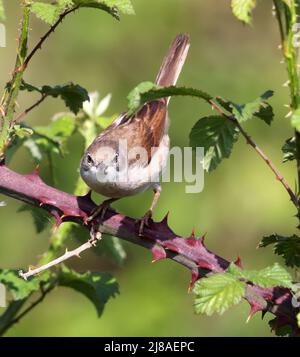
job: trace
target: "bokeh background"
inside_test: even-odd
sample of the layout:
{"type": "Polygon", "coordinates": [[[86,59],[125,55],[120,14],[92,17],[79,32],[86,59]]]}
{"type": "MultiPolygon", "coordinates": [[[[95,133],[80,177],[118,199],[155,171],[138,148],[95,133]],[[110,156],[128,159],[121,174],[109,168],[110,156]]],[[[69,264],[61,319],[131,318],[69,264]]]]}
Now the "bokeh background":
{"type": "MultiPolygon", "coordinates": [[[[271,13],[272,1],[260,1],[254,13],[253,26],[245,26],[232,17],[229,0],[132,0],[136,12],[136,16],[123,16],[119,23],[103,12],[91,9],[84,9],[68,17],[34,58],[24,79],[35,85],[64,83],[72,80],[91,91],[98,90],[102,96],[112,92],[112,102],[107,114],[119,113],[126,108],[126,96],[135,85],[144,80],[153,80],[170,42],[177,33],[186,32],[191,35],[191,49],[179,83],[205,90],[215,95],[221,95],[240,103],[252,100],[267,89],[275,89],[275,97],[271,101],[276,114],[271,129],[258,119],[246,123],[244,127],[280,168],[293,187],[295,183],[295,169],[293,164],[282,164],[281,146],[286,138],[292,135],[284,104],[288,102],[288,90],[282,86],[286,79],[285,66],[280,64],[279,37],[275,20],[271,13]]],[[[72,261],[71,265],[81,271],[89,269],[113,272],[120,284],[120,295],[108,303],[102,317],[98,320],[93,306],[85,297],[66,288],[60,288],[51,293],[44,302],[9,332],[8,336],[270,336],[269,328],[259,315],[246,324],[249,307],[245,302],[231,309],[222,316],[196,316],[193,309],[193,298],[187,292],[190,275],[186,269],[169,260],[151,264],[151,254],[141,248],[125,244],[128,256],[123,267],[119,267],[108,260],[95,257],[92,253],[86,253],[80,262],[72,261]]],[[[230,160],[224,160],[218,169],[205,177],[205,190],[198,194],[185,194],[184,184],[170,183],[163,185],[163,192],[155,213],[155,219],[160,219],[169,211],[170,227],[181,235],[188,236],[194,226],[198,235],[206,233],[206,245],[230,261],[241,255],[244,267],[251,269],[264,267],[280,259],[272,254],[271,249],[255,249],[262,236],[274,233],[293,234],[296,226],[295,213],[286,193],[262,161],[241,137],[235,146],[230,160]]],[[[0,266],[10,268],[25,267],[36,262],[38,258],[48,247],[49,231],[37,236],[30,213],[16,213],[20,203],[0,195],[9,204],[0,210],[0,266]]],[[[198,118],[212,112],[209,107],[197,99],[173,98],[170,107],[171,125],[170,134],[173,145],[187,146],[189,131],[198,118]]],[[[0,85],[4,86],[14,65],[17,30],[20,19],[19,1],[6,0],[7,48],[1,48],[1,66],[0,85]]],[[[83,145],[78,136],[69,142],[69,155],[56,161],[57,187],[73,192],[83,145]]],[[[55,113],[66,109],[60,100],[48,99],[26,119],[31,125],[46,124],[55,113]]],[[[114,206],[128,215],[140,217],[148,207],[151,197],[151,192],[122,200],[114,206]]],[[[26,151],[21,149],[10,164],[12,168],[23,173],[31,172],[34,165],[26,151]]],[[[32,47],[48,27],[37,19],[32,18],[30,43],[32,47]]],[[[25,93],[20,96],[19,104],[20,110],[30,105],[36,97],[25,93]]],[[[41,175],[49,183],[48,169],[46,164],[41,167],[41,175]]]]}

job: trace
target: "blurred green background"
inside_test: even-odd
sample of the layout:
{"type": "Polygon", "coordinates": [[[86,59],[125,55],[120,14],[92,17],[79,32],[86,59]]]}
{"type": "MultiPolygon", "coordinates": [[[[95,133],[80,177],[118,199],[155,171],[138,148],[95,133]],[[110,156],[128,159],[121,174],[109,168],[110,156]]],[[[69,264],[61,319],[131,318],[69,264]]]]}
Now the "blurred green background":
{"type": "MultiPolygon", "coordinates": [[[[126,108],[126,96],[135,85],[144,80],[153,80],[171,40],[177,33],[186,32],[191,35],[191,48],[179,84],[203,89],[214,95],[221,95],[239,103],[252,100],[267,89],[275,89],[275,97],[271,101],[276,114],[271,130],[261,121],[251,121],[244,126],[248,132],[273,160],[294,188],[295,182],[295,167],[290,164],[282,165],[281,145],[292,133],[283,105],[288,102],[288,90],[281,85],[287,80],[279,49],[279,37],[275,20],[271,13],[272,1],[260,1],[254,13],[253,26],[244,26],[231,15],[230,1],[209,0],[132,0],[137,16],[123,16],[120,23],[103,12],[91,9],[84,9],[68,17],[37,54],[28,69],[25,79],[35,85],[64,83],[72,80],[91,91],[98,90],[102,96],[112,92],[112,102],[107,114],[119,113],[126,108]]],[[[56,289],[20,323],[10,330],[8,336],[259,336],[271,336],[267,323],[258,315],[246,324],[249,307],[245,302],[220,316],[207,317],[194,315],[192,296],[187,293],[190,272],[170,260],[151,264],[151,255],[141,248],[125,244],[128,254],[124,266],[120,268],[108,260],[95,257],[91,252],[84,254],[80,262],[74,260],[69,263],[78,270],[96,270],[113,272],[120,284],[120,296],[108,302],[102,317],[98,320],[93,305],[83,296],[66,288],[56,289]]],[[[163,192],[155,213],[155,219],[160,219],[169,211],[170,227],[179,234],[187,237],[194,226],[198,235],[206,233],[207,247],[231,261],[241,255],[244,267],[251,269],[264,267],[280,259],[273,256],[270,249],[255,249],[262,236],[275,232],[285,234],[294,233],[296,224],[295,213],[286,193],[270,171],[250,147],[240,138],[229,161],[225,159],[218,169],[205,177],[205,190],[198,194],[185,194],[184,184],[174,183],[163,184],[163,192]]],[[[19,268],[34,264],[48,246],[49,231],[37,236],[30,213],[16,213],[20,203],[0,195],[9,204],[1,210],[0,267],[19,268]]],[[[187,146],[189,131],[198,118],[212,112],[210,108],[199,100],[181,97],[172,99],[170,107],[171,126],[170,131],[172,145],[187,146]]],[[[5,2],[7,17],[7,48],[1,48],[1,88],[5,85],[14,64],[17,30],[20,20],[19,0],[5,2]]],[[[82,143],[77,137],[69,142],[69,156],[56,160],[57,186],[72,193],[78,172],[79,161],[82,153],[82,143]]],[[[26,119],[31,125],[46,124],[55,112],[66,110],[61,100],[48,99],[26,119]]],[[[151,197],[151,192],[122,200],[114,206],[119,210],[134,217],[140,217],[148,207],[151,197]]],[[[33,170],[34,165],[26,151],[21,148],[9,166],[20,172],[27,173],[33,170]]],[[[31,47],[46,30],[48,26],[32,17],[30,42],[31,47]]],[[[22,93],[19,102],[20,111],[34,102],[35,95],[22,93]]],[[[50,182],[46,163],[40,170],[45,182],[50,182]]]]}

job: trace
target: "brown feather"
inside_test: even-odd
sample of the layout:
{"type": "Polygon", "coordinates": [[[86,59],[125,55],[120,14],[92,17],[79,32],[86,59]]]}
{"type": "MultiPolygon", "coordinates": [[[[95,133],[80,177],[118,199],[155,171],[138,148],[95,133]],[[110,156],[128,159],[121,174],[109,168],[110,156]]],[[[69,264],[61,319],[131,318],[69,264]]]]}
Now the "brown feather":
{"type": "MultiPolygon", "coordinates": [[[[107,128],[97,137],[88,149],[91,154],[97,155],[100,146],[109,146],[116,149],[119,139],[126,139],[128,150],[135,147],[143,147],[148,152],[148,165],[151,160],[151,155],[159,145],[165,133],[166,127],[167,109],[169,98],[164,98],[145,103],[139,111],[134,116],[128,116],[123,113],[107,128]]],[[[186,58],[189,47],[189,35],[178,35],[172,43],[162,64],[156,80],[157,85],[166,86],[175,84],[181,71],[183,65],[186,58]]],[[[138,158],[132,158],[128,165],[134,165],[138,158]]]]}

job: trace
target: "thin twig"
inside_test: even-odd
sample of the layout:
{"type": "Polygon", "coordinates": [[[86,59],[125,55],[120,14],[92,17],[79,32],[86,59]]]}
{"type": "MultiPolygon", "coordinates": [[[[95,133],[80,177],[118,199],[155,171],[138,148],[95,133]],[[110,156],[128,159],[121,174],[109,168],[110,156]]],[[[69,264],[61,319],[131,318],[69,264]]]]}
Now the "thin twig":
{"type": "Polygon", "coordinates": [[[68,10],[67,10],[61,14],[55,24],[51,26],[49,30],[43,35],[35,46],[26,58],[22,66],[22,70],[27,69],[25,68],[29,65],[28,64],[36,52],[40,49],[47,38],[54,32],[57,27],[67,15],[75,11],[80,7],[78,6],[76,6],[72,8],[68,10]]]}
{"type": "Polygon", "coordinates": [[[48,94],[42,94],[41,98],[35,103],[28,108],[17,116],[14,121],[16,123],[22,120],[26,115],[40,104],[46,99],[47,95],[48,94]]]}
{"type": "Polygon", "coordinates": [[[101,239],[101,233],[97,232],[89,241],[83,244],[77,248],[71,251],[66,250],[65,254],[53,260],[48,263],[43,265],[38,268],[34,269],[30,269],[25,273],[24,274],[22,270],[19,272],[20,277],[21,277],[26,280],[31,276],[41,273],[41,272],[61,263],[75,256],[79,258],[81,253],[86,250],[96,246],[97,242],[101,239]]]}
{"type": "Polygon", "coordinates": [[[256,144],[242,127],[238,121],[237,119],[232,116],[226,114],[219,105],[212,100],[209,100],[209,102],[212,106],[215,109],[224,117],[234,123],[238,128],[241,133],[244,137],[247,143],[251,145],[257,153],[263,160],[275,175],[276,179],[280,181],[289,195],[291,200],[297,209],[299,209],[299,203],[297,198],[293,191],[286,180],[274,164],[267,156],[260,147],[256,144]]]}

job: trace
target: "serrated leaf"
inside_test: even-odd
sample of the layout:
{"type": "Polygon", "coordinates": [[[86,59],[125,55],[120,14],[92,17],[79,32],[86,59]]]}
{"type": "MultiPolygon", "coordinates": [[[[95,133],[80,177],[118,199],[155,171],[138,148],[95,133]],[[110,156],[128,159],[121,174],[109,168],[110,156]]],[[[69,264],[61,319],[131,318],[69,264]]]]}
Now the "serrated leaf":
{"type": "Polygon", "coordinates": [[[291,161],[295,159],[296,151],[296,141],[295,137],[290,137],[292,138],[287,139],[281,149],[282,149],[283,155],[283,162],[291,161]]]}
{"type": "Polygon", "coordinates": [[[71,288],[81,293],[87,297],[94,305],[96,309],[99,317],[101,315],[106,303],[111,297],[115,297],[119,292],[118,285],[115,279],[111,274],[105,273],[94,272],[78,273],[63,266],[59,273],[58,284],[62,286],[71,288]]]}
{"type": "Polygon", "coordinates": [[[18,212],[30,212],[33,218],[37,234],[38,233],[40,233],[45,230],[48,226],[50,222],[50,219],[48,215],[43,211],[35,207],[30,205],[24,204],[18,210],[18,212]]]}
{"type": "Polygon", "coordinates": [[[50,4],[39,2],[34,2],[31,7],[31,11],[40,19],[50,25],[53,25],[57,20],[59,16],[59,12],[57,6],[54,4],[50,4]]]}
{"type": "Polygon", "coordinates": [[[77,114],[82,107],[85,101],[89,100],[89,98],[87,90],[79,85],[71,82],[63,85],[59,85],[53,86],[45,85],[41,87],[36,87],[27,83],[23,82],[21,88],[22,90],[26,90],[31,92],[36,91],[43,95],[50,96],[55,97],[53,98],[60,97],[64,101],[66,106],[73,112],[77,114]]]}
{"type": "Polygon", "coordinates": [[[256,5],[256,0],[232,0],[231,2],[231,6],[233,14],[241,21],[248,24],[251,23],[251,14],[256,5]]]}
{"type": "Polygon", "coordinates": [[[259,97],[252,102],[246,104],[240,105],[231,102],[232,112],[233,116],[241,123],[247,121],[255,116],[263,120],[268,124],[270,124],[273,118],[274,114],[271,106],[267,103],[265,101],[273,95],[273,92],[269,90],[264,93],[259,97]]]}
{"type": "Polygon", "coordinates": [[[59,18],[59,17],[65,10],[70,9],[74,6],[73,0],[57,0],[57,1],[50,4],[42,2],[34,2],[31,7],[33,13],[40,19],[50,25],[53,25],[59,18]]]}
{"type": "Polygon", "coordinates": [[[83,107],[83,102],[89,99],[88,92],[82,87],[77,84],[70,83],[65,85],[59,85],[52,87],[47,85],[42,87],[41,90],[43,94],[49,95],[53,97],[61,97],[61,98],[69,109],[76,114],[83,107]]]}
{"type": "Polygon", "coordinates": [[[104,11],[108,13],[114,17],[114,18],[119,19],[120,17],[120,13],[128,15],[132,15],[135,13],[132,4],[130,0],[73,0],[73,1],[76,6],[83,7],[96,8],[104,11]]]}
{"type": "Polygon", "coordinates": [[[0,0],[0,21],[4,21],[6,17],[5,15],[5,11],[4,7],[3,0],[0,0]]]}
{"type": "Polygon", "coordinates": [[[5,285],[12,295],[14,300],[21,300],[26,298],[39,289],[41,280],[39,278],[31,279],[30,281],[26,281],[18,275],[18,271],[14,270],[6,269],[0,269],[0,283],[5,285]]]}
{"type": "Polygon", "coordinates": [[[228,120],[220,116],[209,116],[201,119],[195,124],[190,133],[190,145],[193,147],[204,147],[204,169],[208,172],[213,171],[220,163],[224,158],[228,158],[230,155],[234,144],[238,138],[239,132],[236,126],[228,120]]]}
{"type": "Polygon", "coordinates": [[[271,105],[263,101],[260,106],[259,110],[252,115],[264,121],[265,123],[269,125],[272,123],[274,116],[274,114],[273,109],[271,105]]]}
{"type": "Polygon", "coordinates": [[[21,125],[15,125],[13,129],[14,129],[14,134],[20,138],[22,139],[31,136],[33,134],[33,130],[31,128],[23,127],[19,126],[21,125]]]}
{"type": "Polygon", "coordinates": [[[292,267],[300,267],[300,238],[295,235],[289,237],[285,237],[277,234],[274,234],[269,236],[263,237],[262,241],[259,243],[259,247],[265,247],[271,244],[274,244],[274,253],[278,255],[283,257],[287,266],[292,267]]]}
{"type": "Polygon", "coordinates": [[[221,97],[217,97],[216,100],[224,109],[230,113],[240,122],[244,122],[254,117],[256,117],[264,121],[266,124],[270,125],[274,117],[273,107],[265,101],[273,95],[273,91],[268,90],[259,97],[252,102],[245,104],[237,104],[221,97]]]}
{"type": "Polygon", "coordinates": [[[110,7],[117,7],[120,13],[127,15],[134,15],[135,13],[133,6],[130,0],[103,0],[103,3],[110,7]]]}
{"type": "Polygon", "coordinates": [[[276,286],[280,286],[290,288],[292,285],[292,279],[290,274],[282,267],[277,263],[270,267],[267,267],[261,270],[252,270],[238,269],[238,267],[234,267],[234,264],[232,263],[229,268],[228,272],[232,274],[236,278],[240,277],[264,288],[268,288],[276,286]]]}
{"type": "Polygon", "coordinates": [[[165,97],[174,96],[190,96],[200,98],[209,101],[213,97],[205,92],[197,89],[191,88],[171,86],[169,87],[159,87],[155,84],[151,82],[142,82],[131,91],[127,97],[128,101],[128,115],[131,115],[145,103],[149,101],[165,97]]]}
{"type": "Polygon", "coordinates": [[[148,82],[143,82],[141,83],[137,86],[129,93],[127,97],[128,101],[128,115],[129,115],[133,114],[136,110],[146,102],[153,99],[154,98],[148,99],[150,97],[149,92],[159,88],[157,85],[152,82],[146,81],[148,82]]]}
{"type": "Polygon", "coordinates": [[[240,302],[245,292],[246,284],[240,281],[235,278],[230,274],[226,273],[218,273],[206,278],[202,278],[196,282],[195,286],[193,290],[196,296],[195,301],[195,308],[197,313],[204,313],[210,316],[214,313],[222,314],[232,306],[240,302]]]}

